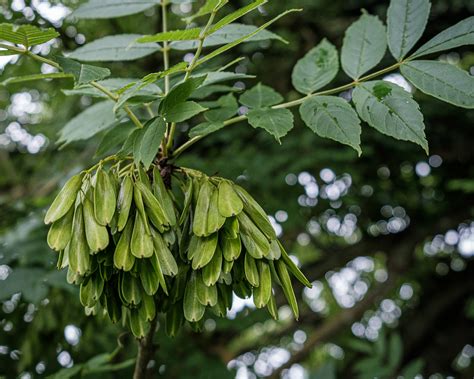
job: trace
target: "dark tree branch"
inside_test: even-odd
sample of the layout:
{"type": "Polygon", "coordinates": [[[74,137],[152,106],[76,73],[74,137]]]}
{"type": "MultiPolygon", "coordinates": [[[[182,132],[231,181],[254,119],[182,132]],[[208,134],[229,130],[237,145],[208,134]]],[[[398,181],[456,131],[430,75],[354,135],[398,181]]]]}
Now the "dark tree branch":
{"type": "Polygon", "coordinates": [[[150,329],[146,336],[138,340],[138,353],[134,372],[133,379],[145,379],[147,376],[148,364],[155,354],[157,347],[153,341],[157,326],[158,317],[156,316],[150,323],[150,329]]]}

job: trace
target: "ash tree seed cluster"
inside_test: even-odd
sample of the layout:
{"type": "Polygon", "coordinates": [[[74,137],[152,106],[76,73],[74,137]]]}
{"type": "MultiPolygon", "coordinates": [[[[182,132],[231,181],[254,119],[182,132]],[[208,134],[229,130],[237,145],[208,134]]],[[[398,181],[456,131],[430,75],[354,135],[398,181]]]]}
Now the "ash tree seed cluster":
{"type": "Polygon", "coordinates": [[[47,239],[50,247],[59,252],[57,268],[68,268],[67,280],[80,286],[80,300],[87,314],[106,313],[113,322],[124,322],[136,337],[144,337],[157,312],[165,313],[167,334],[174,336],[186,320],[198,330],[207,308],[216,316],[225,317],[232,304],[233,293],[243,298],[252,297],[257,308],[266,307],[273,318],[279,318],[273,292],[275,284],[281,287],[296,317],[298,309],[290,278],[290,272],[304,285],[312,287],[279,242],[264,210],[243,188],[224,178],[212,177],[191,169],[180,168],[178,179],[183,187],[175,192],[166,187],[159,166],[153,165],[147,170],[140,164],[119,160],[106,169],[107,162],[103,162],[69,179],[57,196],[45,216],[45,222],[51,225],[47,239]]]}

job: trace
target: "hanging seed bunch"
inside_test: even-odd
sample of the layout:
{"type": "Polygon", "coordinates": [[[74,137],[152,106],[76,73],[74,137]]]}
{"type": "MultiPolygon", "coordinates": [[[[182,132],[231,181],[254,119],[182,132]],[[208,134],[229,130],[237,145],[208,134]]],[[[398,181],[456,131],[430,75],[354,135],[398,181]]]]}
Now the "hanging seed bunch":
{"type": "Polygon", "coordinates": [[[294,313],[298,318],[298,309],[290,278],[290,272],[305,286],[312,286],[290,258],[277,238],[266,214],[260,206],[243,188],[223,178],[211,177],[194,170],[180,169],[183,194],[175,194],[166,187],[157,165],[146,172],[141,165],[120,161],[108,169],[102,164],[72,177],[65,185],[53,202],[45,217],[45,223],[51,224],[48,236],[48,245],[59,253],[58,268],[68,268],[67,280],[80,286],[80,300],[87,314],[106,313],[113,322],[123,322],[137,338],[144,336],[151,320],[160,312],[165,314],[166,332],[174,336],[186,320],[196,331],[200,329],[206,309],[218,316],[225,317],[232,305],[233,293],[242,298],[252,297],[257,308],[266,307],[273,318],[278,317],[274,293],[274,285],[280,285],[294,313]]]}

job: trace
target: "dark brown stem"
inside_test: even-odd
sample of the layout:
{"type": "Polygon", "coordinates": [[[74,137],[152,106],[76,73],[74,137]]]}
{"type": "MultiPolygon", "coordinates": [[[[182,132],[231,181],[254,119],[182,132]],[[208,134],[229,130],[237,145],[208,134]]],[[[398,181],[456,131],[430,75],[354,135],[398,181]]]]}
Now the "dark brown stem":
{"type": "Polygon", "coordinates": [[[145,379],[147,376],[147,371],[148,365],[152,358],[154,357],[157,347],[153,342],[153,338],[155,334],[157,325],[158,316],[150,322],[150,329],[146,336],[138,340],[138,353],[136,361],[133,379],[145,379]]]}

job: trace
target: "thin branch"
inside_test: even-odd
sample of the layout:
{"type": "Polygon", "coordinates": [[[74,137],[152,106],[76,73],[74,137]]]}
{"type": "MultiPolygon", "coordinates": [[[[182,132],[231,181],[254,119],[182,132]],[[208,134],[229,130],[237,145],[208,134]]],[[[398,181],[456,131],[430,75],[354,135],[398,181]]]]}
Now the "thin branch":
{"type": "MultiPolygon", "coordinates": [[[[198,42],[198,46],[192,60],[189,64],[186,69],[186,75],[185,73],[184,81],[188,80],[196,65],[201,55],[205,39],[208,31],[212,24],[217,12],[216,7],[211,13],[207,23],[203,30],[201,31],[198,42]]],[[[172,123],[168,136],[166,139],[167,143],[166,144],[166,152],[172,148],[173,144],[174,135],[176,130],[176,123],[172,123]]]]}
{"type": "Polygon", "coordinates": [[[146,378],[147,374],[147,368],[148,364],[153,357],[156,350],[156,346],[153,341],[157,326],[158,317],[156,316],[150,323],[150,329],[146,336],[138,341],[138,353],[134,370],[133,379],[142,379],[146,378]]]}
{"type": "MultiPolygon", "coordinates": [[[[279,104],[272,107],[274,109],[289,108],[300,105],[306,100],[312,97],[335,94],[352,88],[362,82],[367,81],[384,74],[399,68],[405,61],[402,61],[363,77],[350,83],[341,86],[326,90],[309,94],[301,98],[288,102],[279,104]]],[[[207,135],[201,135],[192,138],[176,149],[171,158],[177,158],[182,153],[195,143],[204,138],[207,135]]],[[[243,115],[226,120],[224,123],[224,127],[247,119],[247,116],[243,115]]]]}

